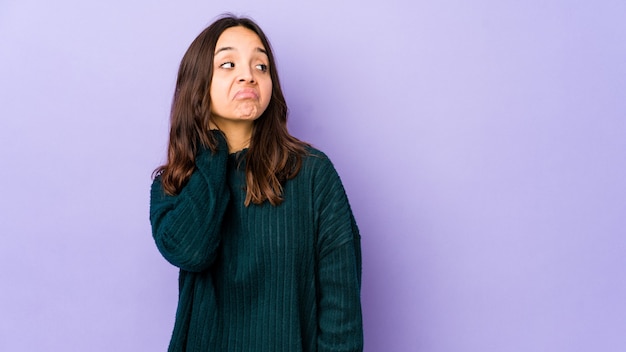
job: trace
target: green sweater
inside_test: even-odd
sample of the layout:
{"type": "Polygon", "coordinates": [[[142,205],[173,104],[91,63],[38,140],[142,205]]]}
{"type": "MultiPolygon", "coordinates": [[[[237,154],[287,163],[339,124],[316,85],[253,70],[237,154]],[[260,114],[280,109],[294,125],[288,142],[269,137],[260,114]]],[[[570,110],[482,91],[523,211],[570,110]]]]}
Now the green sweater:
{"type": "Polygon", "coordinates": [[[201,150],[196,159],[196,169],[181,192],[175,196],[164,195],[159,176],[154,180],[151,192],[150,215],[154,239],[161,254],[172,264],[180,268],[179,281],[179,301],[169,351],[241,351],[258,352],[363,351],[363,338],[360,296],[361,263],[360,236],[339,176],[328,158],[320,151],[310,148],[298,175],[285,183],[283,191],[284,202],[277,207],[266,203],[244,207],[245,192],[244,151],[229,155],[223,134],[214,132],[220,142],[217,153],[201,150]]]}

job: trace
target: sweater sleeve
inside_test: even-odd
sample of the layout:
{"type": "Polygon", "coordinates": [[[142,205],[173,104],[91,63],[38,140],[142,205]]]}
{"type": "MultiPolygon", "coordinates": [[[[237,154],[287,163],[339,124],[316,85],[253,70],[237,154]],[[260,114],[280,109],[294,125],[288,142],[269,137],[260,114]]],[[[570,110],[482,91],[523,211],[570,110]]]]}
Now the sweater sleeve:
{"type": "Polygon", "coordinates": [[[226,177],[228,150],[224,136],[218,132],[214,132],[218,142],[218,150],[214,153],[209,150],[204,149],[199,152],[196,158],[196,167],[187,183],[178,195],[172,196],[168,195],[164,192],[160,176],[156,177],[151,187],[150,216],[153,237],[160,252],[170,263],[184,270],[192,272],[199,272],[205,270],[213,263],[220,240],[219,232],[224,214],[229,201],[230,194],[226,182],[226,177]]]}
{"type": "Polygon", "coordinates": [[[352,214],[344,188],[336,171],[327,158],[319,172],[314,191],[316,195],[315,206],[318,211],[318,241],[317,245],[318,255],[318,327],[319,331],[317,347],[320,352],[340,351],[344,352],[353,351],[362,351],[363,345],[362,317],[360,299],[361,265],[360,235],[352,214]]]}

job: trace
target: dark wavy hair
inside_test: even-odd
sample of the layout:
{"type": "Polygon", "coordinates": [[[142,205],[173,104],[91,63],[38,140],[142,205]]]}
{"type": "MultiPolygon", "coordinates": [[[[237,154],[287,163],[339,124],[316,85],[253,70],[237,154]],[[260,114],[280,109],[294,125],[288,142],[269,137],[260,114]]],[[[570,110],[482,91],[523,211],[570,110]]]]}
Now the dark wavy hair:
{"type": "Polygon", "coordinates": [[[179,69],[171,110],[171,122],[169,138],[167,162],[155,170],[154,175],[160,175],[164,191],[170,195],[177,195],[188,181],[195,168],[195,158],[200,148],[204,147],[216,152],[217,141],[210,132],[211,108],[210,88],[213,74],[214,53],[218,39],[226,29],[237,26],[242,26],[256,33],[264,46],[269,60],[269,71],[272,82],[272,95],[268,106],[259,118],[254,121],[252,136],[248,150],[245,157],[246,193],[245,205],[262,203],[267,200],[273,205],[282,203],[282,187],[285,181],[295,177],[300,169],[308,144],[290,135],[287,129],[287,119],[288,109],[283,95],[271,46],[266,36],[257,24],[251,19],[227,14],[218,19],[199,34],[191,44],[182,59],[179,69]]]}

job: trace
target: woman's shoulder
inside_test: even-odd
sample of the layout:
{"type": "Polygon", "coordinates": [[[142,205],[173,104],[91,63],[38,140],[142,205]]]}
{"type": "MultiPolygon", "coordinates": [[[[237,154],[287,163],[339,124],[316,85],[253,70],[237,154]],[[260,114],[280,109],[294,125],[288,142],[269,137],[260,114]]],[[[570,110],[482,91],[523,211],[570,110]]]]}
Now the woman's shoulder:
{"type": "Polygon", "coordinates": [[[307,146],[305,149],[306,153],[303,159],[303,165],[306,165],[316,167],[321,167],[327,165],[332,165],[331,161],[327,154],[321,150],[316,148],[312,146],[307,146]]]}
{"type": "Polygon", "coordinates": [[[332,175],[337,173],[333,163],[327,154],[321,150],[311,146],[307,146],[305,156],[303,157],[301,171],[302,172],[312,175],[314,177],[325,177],[325,175],[332,175]]]}

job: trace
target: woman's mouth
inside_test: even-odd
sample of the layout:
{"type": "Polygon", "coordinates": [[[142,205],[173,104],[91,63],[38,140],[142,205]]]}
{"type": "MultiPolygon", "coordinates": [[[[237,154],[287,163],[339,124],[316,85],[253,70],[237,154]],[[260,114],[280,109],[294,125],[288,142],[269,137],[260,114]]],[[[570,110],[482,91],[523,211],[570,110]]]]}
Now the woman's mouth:
{"type": "Polygon", "coordinates": [[[235,100],[252,99],[258,99],[258,96],[257,91],[251,88],[245,88],[238,91],[237,92],[234,97],[235,100]]]}

